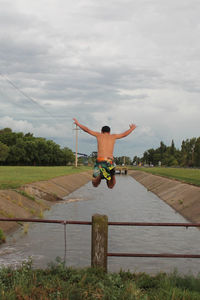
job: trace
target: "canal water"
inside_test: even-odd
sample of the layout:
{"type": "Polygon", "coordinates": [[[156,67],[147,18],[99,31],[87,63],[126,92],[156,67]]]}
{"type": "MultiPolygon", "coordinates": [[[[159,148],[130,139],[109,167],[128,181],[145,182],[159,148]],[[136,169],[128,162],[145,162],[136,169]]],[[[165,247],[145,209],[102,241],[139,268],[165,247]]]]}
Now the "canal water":
{"type": "MultiPolygon", "coordinates": [[[[117,178],[117,184],[113,190],[109,190],[104,180],[98,188],[93,188],[91,182],[65,197],[63,201],[58,203],[45,213],[44,218],[51,219],[91,221],[92,215],[96,213],[108,215],[108,221],[135,222],[187,222],[184,218],[156,196],[145,188],[131,177],[120,174],[117,178]]],[[[26,234],[21,230],[11,236],[6,244],[0,247],[0,265],[15,265],[20,263],[31,256],[36,267],[44,267],[51,262],[55,262],[56,258],[64,259],[66,256],[66,265],[77,267],[81,267],[90,266],[91,230],[91,225],[66,225],[66,245],[65,242],[64,225],[58,224],[47,224],[35,223],[30,225],[26,234]]],[[[109,235],[108,252],[143,253],[169,253],[192,254],[199,254],[200,244],[200,232],[197,228],[161,227],[141,227],[109,226],[109,235]]],[[[200,272],[200,259],[168,258],[130,258],[108,257],[108,271],[129,270],[135,272],[145,272],[153,274],[161,271],[166,272],[170,272],[177,270],[179,273],[186,274],[190,273],[195,275],[200,272]]]]}

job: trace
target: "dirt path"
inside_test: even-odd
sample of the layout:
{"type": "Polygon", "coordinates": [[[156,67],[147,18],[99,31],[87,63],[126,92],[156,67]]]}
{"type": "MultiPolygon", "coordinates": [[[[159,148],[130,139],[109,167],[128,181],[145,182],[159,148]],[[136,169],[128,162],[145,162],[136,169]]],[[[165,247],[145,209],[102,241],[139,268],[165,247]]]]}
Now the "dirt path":
{"type": "MultiPolygon", "coordinates": [[[[90,171],[77,174],[68,175],[59,177],[46,181],[35,182],[35,183],[25,185],[18,190],[0,190],[0,218],[43,218],[43,211],[49,209],[56,201],[60,200],[65,196],[77,189],[91,180],[92,176],[90,171]]],[[[8,234],[20,226],[20,225],[14,222],[8,222],[0,221],[0,227],[4,233],[8,234]]]]}
{"type": "Polygon", "coordinates": [[[197,187],[190,184],[182,183],[176,180],[169,179],[140,171],[129,171],[129,175],[146,187],[147,189],[157,195],[158,197],[166,202],[183,216],[190,221],[200,223],[200,187],[197,187]]]}

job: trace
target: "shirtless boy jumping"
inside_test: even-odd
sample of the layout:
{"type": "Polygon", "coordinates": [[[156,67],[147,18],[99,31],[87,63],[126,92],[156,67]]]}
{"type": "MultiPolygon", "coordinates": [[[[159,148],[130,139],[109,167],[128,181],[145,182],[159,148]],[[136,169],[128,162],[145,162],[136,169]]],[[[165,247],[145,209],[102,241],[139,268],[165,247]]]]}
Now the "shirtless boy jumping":
{"type": "Polygon", "coordinates": [[[85,126],[81,124],[74,117],[74,123],[78,126],[84,131],[91,135],[95,136],[97,139],[98,149],[98,153],[96,162],[94,168],[93,178],[92,183],[94,187],[96,187],[100,184],[101,180],[102,179],[106,179],[108,188],[112,189],[114,186],[116,182],[115,175],[115,170],[114,163],[113,152],[116,139],[120,139],[125,137],[131,133],[136,127],[136,125],[132,124],[130,124],[130,128],[126,131],[122,133],[118,134],[110,134],[110,127],[106,126],[102,127],[101,132],[96,132],[91,130],[85,126]]]}

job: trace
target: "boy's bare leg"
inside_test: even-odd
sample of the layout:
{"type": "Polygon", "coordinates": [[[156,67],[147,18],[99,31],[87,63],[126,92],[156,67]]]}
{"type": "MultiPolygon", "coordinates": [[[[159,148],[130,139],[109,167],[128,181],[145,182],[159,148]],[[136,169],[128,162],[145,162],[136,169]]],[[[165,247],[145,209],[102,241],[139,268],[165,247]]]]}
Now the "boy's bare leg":
{"type": "Polygon", "coordinates": [[[108,188],[112,189],[115,185],[116,184],[116,180],[115,175],[112,175],[111,178],[112,179],[108,181],[107,179],[107,184],[108,188]]]}
{"type": "Polygon", "coordinates": [[[92,183],[94,187],[98,187],[99,183],[100,185],[101,179],[101,175],[100,175],[95,178],[93,178],[92,183]]]}

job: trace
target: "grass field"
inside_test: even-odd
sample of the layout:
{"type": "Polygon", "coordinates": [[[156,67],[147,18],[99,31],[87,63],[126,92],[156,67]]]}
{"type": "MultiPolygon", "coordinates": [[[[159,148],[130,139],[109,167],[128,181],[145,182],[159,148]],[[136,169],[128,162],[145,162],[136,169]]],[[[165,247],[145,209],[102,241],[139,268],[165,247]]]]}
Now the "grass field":
{"type": "Polygon", "coordinates": [[[37,181],[46,180],[60,176],[76,173],[78,173],[89,170],[92,168],[90,167],[80,167],[76,168],[72,166],[50,167],[32,167],[26,166],[28,167],[16,166],[18,167],[12,166],[0,166],[0,189],[5,189],[16,188],[24,184],[33,182],[37,181]]]}
{"type": "MultiPolygon", "coordinates": [[[[16,188],[24,184],[33,182],[37,181],[46,180],[56,177],[86,171],[91,169],[91,167],[81,167],[75,168],[74,166],[48,167],[32,167],[26,166],[28,167],[18,166],[0,166],[0,189],[16,188]]],[[[133,167],[133,169],[148,172],[153,174],[175,179],[188,183],[200,186],[200,169],[172,168],[155,167],[151,168],[137,167],[133,167]]]]}
{"type": "Polygon", "coordinates": [[[157,167],[149,168],[139,167],[135,167],[132,169],[144,171],[152,174],[159,175],[170,178],[176,179],[181,181],[199,186],[200,186],[200,169],[180,168],[171,168],[157,167]]]}

